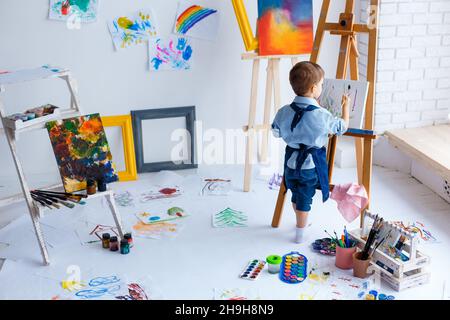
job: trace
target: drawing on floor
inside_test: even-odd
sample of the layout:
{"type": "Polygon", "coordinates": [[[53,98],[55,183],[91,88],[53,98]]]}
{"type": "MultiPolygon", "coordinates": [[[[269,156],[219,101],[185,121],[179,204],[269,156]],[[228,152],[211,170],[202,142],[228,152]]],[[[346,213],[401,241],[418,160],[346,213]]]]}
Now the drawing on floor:
{"type": "Polygon", "coordinates": [[[109,30],[116,49],[117,50],[140,44],[149,39],[157,36],[157,29],[154,17],[151,11],[149,10],[145,12],[141,11],[134,15],[118,17],[108,23],[109,30]]]}
{"type": "Polygon", "coordinates": [[[280,187],[282,182],[283,177],[284,176],[278,173],[274,173],[271,177],[268,182],[268,185],[269,189],[274,190],[279,190],[280,187]]]}
{"type": "Polygon", "coordinates": [[[205,196],[208,195],[227,195],[230,193],[232,185],[231,184],[231,180],[223,179],[204,179],[203,182],[204,184],[201,190],[201,195],[205,196]]]}
{"type": "Polygon", "coordinates": [[[101,242],[103,233],[108,233],[112,236],[120,237],[118,231],[116,227],[105,225],[99,224],[93,225],[95,224],[87,224],[89,225],[77,228],[76,232],[80,240],[82,245],[94,243],[101,242]]]}
{"type": "Polygon", "coordinates": [[[342,117],[342,95],[349,95],[350,99],[350,118],[349,127],[361,129],[363,124],[363,120],[368,92],[368,82],[364,81],[358,81],[335,79],[324,79],[322,93],[318,100],[321,106],[327,109],[334,117],[342,117]]]}
{"type": "Polygon", "coordinates": [[[97,14],[98,10],[99,0],[50,0],[49,13],[49,19],[56,20],[61,20],[63,21],[69,19],[69,17],[74,16],[80,19],[81,22],[93,22],[97,20],[97,14]]]}
{"type": "Polygon", "coordinates": [[[140,199],[140,201],[144,203],[149,201],[158,199],[171,198],[179,196],[182,194],[180,189],[177,187],[167,187],[165,188],[158,189],[152,190],[150,190],[141,194],[140,199]]]}
{"type": "Polygon", "coordinates": [[[192,66],[192,58],[193,50],[188,38],[175,36],[167,36],[169,37],[149,40],[149,63],[150,71],[173,70],[177,71],[182,70],[189,70],[192,66]]]}
{"type": "Polygon", "coordinates": [[[88,177],[97,180],[102,177],[106,183],[114,182],[118,180],[105,132],[99,114],[93,114],[61,120],[47,122],[46,126],[60,172],[64,187],[66,192],[73,192],[86,189],[86,183],[88,177]]]}
{"type": "Polygon", "coordinates": [[[399,227],[403,229],[412,233],[417,233],[420,238],[419,239],[426,243],[436,243],[440,242],[438,241],[424,224],[418,221],[411,223],[409,222],[397,221],[392,222],[399,227]]]}
{"type": "Polygon", "coordinates": [[[124,191],[124,192],[115,193],[114,196],[114,197],[116,204],[122,207],[130,207],[134,206],[134,198],[132,194],[128,191],[124,191]]]}
{"type": "Polygon", "coordinates": [[[249,288],[214,288],[214,300],[257,300],[261,299],[260,295],[257,289],[249,288]]]}
{"type": "Polygon", "coordinates": [[[175,22],[174,33],[183,36],[194,37],[208,40],[212,40],[216,37],[219,25],[219,20],[220,18],[218,10],[199,5],[194,1],[185,1],[179,2],[175,22]]]}
{"type": "Polygon", "coordinates": [[[187,216],[185,212],[181,213],[180,211],[177,215],[170,215],[167,213],[155,213],[141,212],[136,214],[136,216],[142,223],[147,224],[151,224],[163,222],[168,221],[176,220],[187,216]]]}
{"type": "Polygon", "coordinates": [[[308,54],[312,51],[313,39],[313,19],[312,0],[299,0],[295,1],[289,0],[258,0],[258,12],[257,31],[259,43],[259,55],[291,55],[308,54]]]}
{"type": "Polygon", "coordinates": [[[172,238],[176,237],[181,229],[181,225],[174,221],[166,222],[162,222],[151,224],[146,224],[140,221],[133,225],[134,234],[138,237],[153,239],[172,238]]]}
{"type": "Polygon", "coordinates": [[[226,209],[218,213],[213,214],[212,217],[213,217],[212,222],[213,227],[219,228],[232,227],[246,227],[248,218],[246,214],[242,212],[234,210],[230,208],[226,208],[226,209]]]}

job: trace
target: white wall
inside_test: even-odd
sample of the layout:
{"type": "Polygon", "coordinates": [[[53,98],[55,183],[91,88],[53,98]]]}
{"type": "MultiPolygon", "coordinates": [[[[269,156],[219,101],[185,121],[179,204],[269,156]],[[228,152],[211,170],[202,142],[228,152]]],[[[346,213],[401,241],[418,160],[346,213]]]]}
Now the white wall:
{"type": "MultiPolygon", "coordinates": [[[[152,8],[157,18],[161,35],[169,35],[172,29],[177,4],[177,0],[106,0],[100,1],[98,22],[90,24],[83,24],[81,30],[68,30],[64,22],[48,21],[48,0],[0,0],[0,69],[16,69],[40,66],[47,63],[70,68],[79,84],[79,94],[84,114],[98,112],[103,115],[127,114],[132,110],[166,107],[196,105],[197,119],[203,121],[203,128],[240,128],[247,122],[251,71],[251,61],[241,61],[240,56],[243,51],[243,44],[230,0],[220,0],[214,1],[221,11],[221,24],[216,42],[193,40],[195,66],[192,71],[149,73],[147,65],[147,53],[145,45],[133,47],[119,52],[115,52],[107,26],[107,20],[119,15],[131,13],[143,8],[152,8]]],[[[29,107],[46,103],[67,104],[68,100],[64,86],[57,80],[48,80],[37,83],[8,87],[3,97],[9,113],[20,112],[29,107]]],[[[39,132],[19,141],[20,154],[24,160],[26,173],[46,172],[59,176],[46,132],[39,132]]],[[[319,61],[330,76],[335,73],[339,39],[326,37],[319,61]]],[[[4,136],[0,135],[0,176],[16,174],[4,136]]],[[[287,80],[290,64],[286,61],[281,65],[282,83],[282,104],[290,103],[293,96],[287,80]]],[[[329,16],[329,20],[337,20],[338,14],[343,8],[345,0],[334,1],[329,16]]],[[[256,0],[246,0],[250,21],[256,21],[256,0]]],[[[314,19],[317,24],[322,1],[314,1],[314,19]]],[[[262,110],[264,72],[261,72],[261,81],[259,106],[262,110]]],[[[305,55],[304,60],[310,59],[305,55]]],[[[264,63],[261,71],[265,69],[264,63]]]]}
{"type": "MultiPolygon", "coordinates": [[[[394,128],[417,127],[445,123],[449,122],[450,106],[450,0],[381,0],[380,11],[379,47],[378,54],[375,119],[375,129],[380,132],[394,128]]],[[[364,69],[367,64],[367,37],[363,37],[359,47],[361,54],[361,71],[365,75],[364,69]]],[[[368,1],[363,1],[361,19],[367,19],[366,9],[368,1]]]]}

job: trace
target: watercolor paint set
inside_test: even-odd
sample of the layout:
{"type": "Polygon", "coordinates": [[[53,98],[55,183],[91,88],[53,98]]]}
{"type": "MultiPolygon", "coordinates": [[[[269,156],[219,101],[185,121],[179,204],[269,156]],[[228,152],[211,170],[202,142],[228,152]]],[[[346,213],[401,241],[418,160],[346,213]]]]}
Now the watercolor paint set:
{"type": "Polygon", "coordinates": [[[266,261],[255,259],[250,261],[244,270],[240,275],[239,277],[243,279],[250,280],[255,280],[257,279],[264,268],[266,264],[266,261]]]}
{"type": "Polygon", "coordinates": [[[307,265],[308,259],[303,255],[297,252],[291,252],[283,256],[282,262],[279,275],[280,280],[286,283],[293,284],[302,282],[306,279],[307,275],[307,265]]]}

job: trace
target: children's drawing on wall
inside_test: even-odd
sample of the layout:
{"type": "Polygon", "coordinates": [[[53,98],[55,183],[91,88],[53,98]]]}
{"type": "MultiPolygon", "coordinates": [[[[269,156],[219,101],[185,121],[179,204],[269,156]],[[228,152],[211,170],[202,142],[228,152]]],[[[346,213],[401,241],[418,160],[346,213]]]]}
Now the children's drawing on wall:
{"type": "Polygon", "coordinates": [[[226,208],[226,209],[218,213],[212,214],[212,223],[213,227],[219,228],[232,227],[246,227],[248,218],[246,214],[242,212],[234,210],[230,208],[226,208]]]}
{"type": "Polygon", "coordinates": [[[122,207],[127,207],[134,206],[134,198],[132,194],[128,191],[123,191],[125,192],[116,193],[115,192],[114,197],[116,204],[122,207]]]}
{"type": "Polygon", "coordinates": [[[159,188],[150,190],[141,194],[140,198],[140,202],[144,203],[152,200],[161,199],[171,198],[179,196],[182,194],[180,189],[177,187],[168,187],[164,188],[159,188]]]}
{"type": "Polygon", "coordinates": [[[201,190],[201,195],[205,196],[208,195],[226,195],[230,193],[232,185],[231,184],[231,180],[223,179],[204,179],[203,182],[204,184],[201,190]]]}
{"type": "Polygon", "coordinates": [[[220,16],[218,10],[202,6],[193,1],[183,1],[178,3],[178,8],[175,21],[174,33],[183,36],[194,37],[208,40],[212,40],[216,37],[219,25],[220,16]]]}
{"type": "Polygon", "coordinates": [[[101,178],[107,183],[114,182],[118,180],[105,132],[99,114],[92,114],[73,118],[55,121],[51,121],[46,124],[50,139],[63,182],[64,188],[66,192],[73,192],[86,189],[86,182],[88,178],[97,180],[101,178]]]}
{"type": "Polygon", "coordinates": [[[49,19],[56,20],[60,20],[65,21],[72,17],[76,17],[82,22],[95,22],[97,19],[97,14],[98,10],[99,0],[50,0],[49,15],[49,19]]]}
{"type": "Polygon", "coordinates": [[[347,95],[351,98],[349,127],[361,129],[363,124],[363,120],[368,90],[368,82],[364,81],[357,81],[334,79],[325,79],[323,85],[323,90],[319,100],[320,105],[325,108],[336,117],[342,117],[342,95],[347,95]]]}
{"type": "Polygon", "coordinates": [[[313,17],[312,0],[299,0],[295,1],[289,0],[258,0],[258,20],[257,25],[259,45],[259,55],[291,55],[308,54],[312,51],[313,39],[313,17]]]}
{"type": "Polygon", "coordinates": [[[109,28],[116,50],[128,47],[142,43],[148,39],[157,36],[157,29],[154,17],[151,11],[145,11],[147,12],[140,11],[137,15],[121,16],[108,23],[109,28]]]}
{"type": "Polygon", "coordinates": [[[151,39],[149,42],[149,65],[151,71],[170,70],[187,70],[191,69],[193,50],[188,38],[174,36],[170,36],[166,38],[151,39]]]}

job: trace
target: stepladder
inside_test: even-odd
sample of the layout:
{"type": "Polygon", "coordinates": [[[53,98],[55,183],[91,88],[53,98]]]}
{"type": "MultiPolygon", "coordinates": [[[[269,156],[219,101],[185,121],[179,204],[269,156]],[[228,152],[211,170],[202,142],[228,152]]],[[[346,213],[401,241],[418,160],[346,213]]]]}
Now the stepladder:
{"type": "Polygon", "coordinates": [[[280,61],[283,59],[290,59],[293,66],[299,61],[302,55],[282,56],[284,55],[274,56],[260,56],[256,53],[246,53],[241,56],[243,60],[253,60],[250,100],[248,123],[242,128],[246,134],[246,145],[245,162],[243,192],[249,192],[251,187],[252,171],[253,165],[258,162],[266,162],[268,157],[270,123],[272,112],[276,113],[281,106],[280,89],[280,61]],[[263,120],[262,124],[256,124],[258,87],[259,87],[259,77],[260,65],[262,60],[267,60],[266,76],[263,113],[263,120]],[[260,134],[260,148],[258,148],[257,141],[258,134],[260,134]],[[258,150],[257,155],[257,159],[255,159],[255,150],[258,150]]]}
{"type": "MultiPolygon", "coordinates": [[[[77,92],[77,85],[75,79],[73,79],[69,70],[44,66],[39,68],[22,70],[9,72],[5,75],[0,74],[0,117],[2,122],[4,134],[7,140],[22,191],[22,196],[25,200],[35,233],[40,249],[44,265],[50,265],[50,259],[44,236],[40,223],[40,219],[44,214],[46,208],[35,202],[32,198],[29,185],[18,154],[17,141],[21,134],[37,130],[42,130],[46,128],[45,122],[80,116],[81,112],[77,92]],[[70,95],[70,103],[69,108],[58,110],[59,112],[24,122],[20,121],[13,121],[9,118],[4,105],[1,99],[1,94],[5,93],[5,89],[7,85],[16,84],[24,82],[47,79],[56,78],[65,81],[70,95]]],[[[94,197],[105,197],[114,219],[120,236],[123,237],[122,225],[120,214],[115,204],[112,190],[107,192],[99,193],[94,197]]],[[[6,201],[2,204],[11,204],[11,201],[6,201]]],[[[10,198],[18,199],[18,195],[10,198]]],[[[50,188],[62,186],[58,185],[50,188]]]]}
{"type": "MultiPolygon", "coordinates": [[[[359,24],[355,23],[354,7],[355,0],[346,0],[345,5],[345,11],[339,15],[339,20],[336,24],[327,22],[327,18],[330,4],[330,0],[324,0],[322,4],[321,12],[316,32],[312,51],[310,61],[317,63],[325,32],[328,31],[332,35],[340,36],[340,43],[336,75],[336,79],[347,79],[348,70],[350,70],[350,80],[359,80],[359,55],[357,43],[357,39],[358,33],[368,34],[369,38],[368,47],[367,80],[369,83],[369,89],[365,112],[364,131],[369,132],[366,134],[356,134],[349,131],[344,135],[353,137],[355,140],[355,149],[358,179],[358,183],[364,185],[370,200],[370,191],[372,171],[372,161],[373,141],[377,136],[373,133],[374,119],[376,68],[378,27],[378,16],[379,0],[370,0],[370,16],[367,24],[359,24]]],[[[278,227],[281,219],[285,201],[286,189],[283,178],[279,192],[272,220],[272,227],[278,227]]],[[[331,191],[333,188],[332,180],[337,140],[337,136],[331,136],[329,140],[327,151],[328,175],[331,191]]],[[[368,207],[362,208],[361,217],[363,212],[368,207]]]]}

